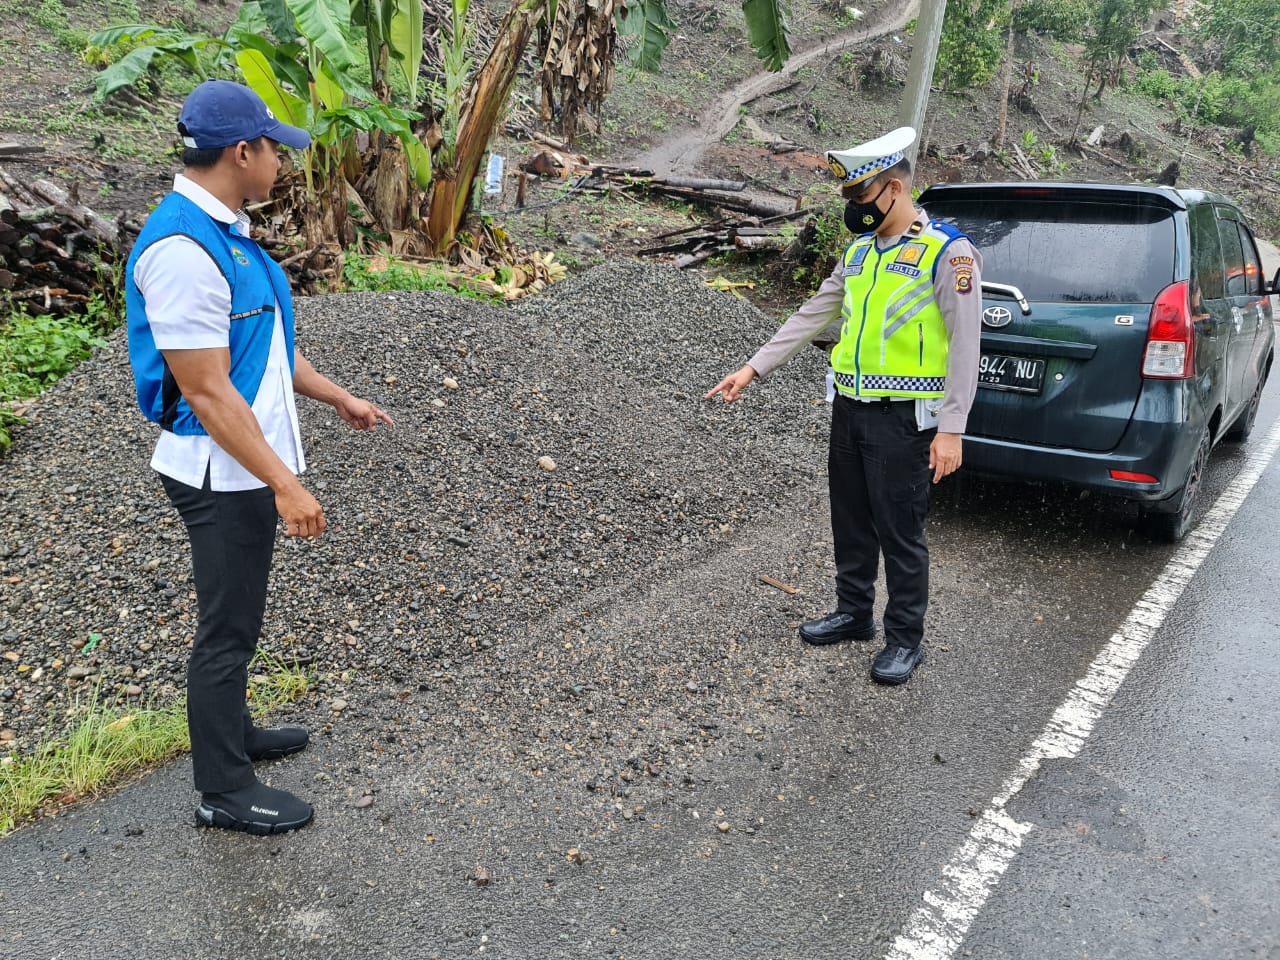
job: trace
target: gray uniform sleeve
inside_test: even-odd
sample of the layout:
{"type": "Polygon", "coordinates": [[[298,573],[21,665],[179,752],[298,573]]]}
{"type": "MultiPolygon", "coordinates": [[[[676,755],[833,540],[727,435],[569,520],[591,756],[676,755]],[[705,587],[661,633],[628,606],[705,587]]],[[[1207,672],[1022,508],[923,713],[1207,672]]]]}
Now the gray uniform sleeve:
{"type": "Polygon", "coordinates": [[[748,363],[756,372],[759,378],[763,379],[798,353],[807,344],[812,342],[834,324],[838,329],[845,292],[842,257],[815,294],[790,316],[773,337],[751,357],[748,363]]]}
{"type": "Polygon", "coordinates": [[[949,243],[938,261],[934,282],[935,300],[943,316],[948,334],[948,367],[938,428],[941,433],[963,433],[976,392],[980,350],[982,299],[981,288],[981,255],[966,237],[949,243]]]}

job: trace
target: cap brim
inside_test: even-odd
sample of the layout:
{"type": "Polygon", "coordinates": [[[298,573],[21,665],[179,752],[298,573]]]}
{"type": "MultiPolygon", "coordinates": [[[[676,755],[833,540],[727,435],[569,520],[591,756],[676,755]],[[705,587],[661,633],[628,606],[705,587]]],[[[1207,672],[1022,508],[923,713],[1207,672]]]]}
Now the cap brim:
{"type": "Polygon", "coordinates": [[[305,149],[311,145],[311,135],[303,129],[276,121],[275,125],[264,130],[262,135],[291,148],[298,149],[305,149]]]}

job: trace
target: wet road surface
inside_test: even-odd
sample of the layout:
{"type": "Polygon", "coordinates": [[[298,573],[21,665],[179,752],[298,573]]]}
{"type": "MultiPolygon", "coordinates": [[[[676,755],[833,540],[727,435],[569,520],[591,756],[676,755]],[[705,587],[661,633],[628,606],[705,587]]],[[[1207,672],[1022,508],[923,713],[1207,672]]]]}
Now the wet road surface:
{"type": "MultiPolygon", "coordinates": [[[[713,716],[701,720],[699,759],[652,773],[639,764],[604,803],[589,782],[479,761],[472,768],[440,765],[432,745],[450,741],[448,719],[430,716],[430,694],[363,704],[300,756],[264,769],[264,779],[317,798],[317,823],[300,833],[261,839],[192,828],[189,764],[175,763],[110,796],[0,841],[0,954],[7,958],[382,957],[885,958],[1058,707],[1176,551],[1143,538],[1132,512],[1113,503],[1056,490],[960,480],[936,501],[930,529],[935,568],[928,632],[931,660],[905,689],[879,689],[865,679],[873,648],[800,649],[792,629],[830,594],[830,541],[812,542],[798,518],[824,509],[820,486],[682,580],[618,596],[610,614],[619,637],[658,631],[772,631],[777,657],[750,666],[779,676],[779,696],[758,704],[758,720],[722,731],[713,716]],[[753,570],[793,570],[801,595],[781,594],[770,622],[735,623],[734,600],[753,570]],[[416,739],[407,759],[383,749],[380,731],[416,739]],[[362,810],[353,802],[368,788],[376,801],[362,810]]],[[[1008,814],[1027,828],[1020,847],[951,955],[990,958],[1280,957],[1274,877],[1280,854],[1280,732],[1273,703],[1280,658],[1276,627],[1280,465],[1269,464],[1075,758],[1046,761],[1009,804],[1008,814]]],[[[1211,502],[1234,481],[1277,420],[1280,388],[1272,381],[1252,443],[1215,453],[1206,496],[1211,502]]],[[[671,718],[653,717],[657,736],[671,718]]]]}

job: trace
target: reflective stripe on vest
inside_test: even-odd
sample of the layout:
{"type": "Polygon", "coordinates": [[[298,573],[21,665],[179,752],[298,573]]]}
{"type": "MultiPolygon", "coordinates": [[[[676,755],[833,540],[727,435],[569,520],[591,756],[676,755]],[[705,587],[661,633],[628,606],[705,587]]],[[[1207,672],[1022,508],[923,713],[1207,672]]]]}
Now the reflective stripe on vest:
{"type": "Polygon", "coordinates": [[[933,296],[934,265],[950,238],[938,231],[927,229],[915,236],[907,236],[887,250],[877,251],[873,234],[857,238],[843,257],[845,284],[842,336],[830,356],[838,391],[856,396],[942,397],[947,369],[948,342],[945,324],[933,296]]]}

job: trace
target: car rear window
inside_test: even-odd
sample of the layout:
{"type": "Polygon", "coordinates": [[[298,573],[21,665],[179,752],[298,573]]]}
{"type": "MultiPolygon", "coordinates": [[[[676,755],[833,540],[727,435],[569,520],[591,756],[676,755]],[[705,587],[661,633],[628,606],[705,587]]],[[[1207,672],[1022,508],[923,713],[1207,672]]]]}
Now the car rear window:
{"type": "Polygon", "coordinates": [[[1114,303],[1150,303],[1175,277],[1175,224],[1170,210],[1121,202],[1104,204],[1039,200],[966,200],[958,198],[932,200],[927,207],[930,216],[956,225],[970,237],[983,256],[982,279],[1016,285],[1029,300],[1114,303]]]}

